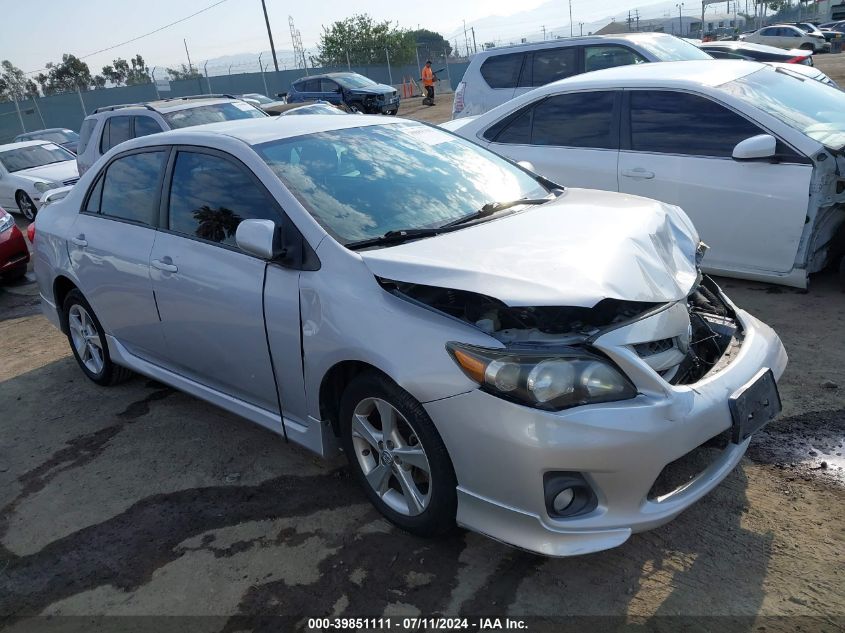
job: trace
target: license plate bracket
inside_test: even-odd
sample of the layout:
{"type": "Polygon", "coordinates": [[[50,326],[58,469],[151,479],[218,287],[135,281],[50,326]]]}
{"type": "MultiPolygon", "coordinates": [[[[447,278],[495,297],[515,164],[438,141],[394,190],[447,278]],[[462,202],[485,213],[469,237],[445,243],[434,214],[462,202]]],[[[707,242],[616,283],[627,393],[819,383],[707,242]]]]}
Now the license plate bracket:
{"type": "Polygon", "coordinates": [[[751,435],[777,416],[782,411],[782,405],[777,385],[772,372],[770,368],[763,368],[747,383],[738,389],[731,395],[729,402],[732,419],[732,436],[731,441],[738,444],[743,442],[751,435]]]}

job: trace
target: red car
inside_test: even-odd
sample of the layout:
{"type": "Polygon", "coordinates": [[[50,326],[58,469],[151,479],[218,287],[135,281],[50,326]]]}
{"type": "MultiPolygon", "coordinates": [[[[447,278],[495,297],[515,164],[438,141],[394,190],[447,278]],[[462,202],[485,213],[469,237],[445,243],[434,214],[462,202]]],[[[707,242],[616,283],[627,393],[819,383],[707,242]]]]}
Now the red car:
{"type": "Polygon", "coordinates": [[[5,280],[19,279],[25,275],[30,256],[26,241],[23,235],[16,225],[13,217],[0,206],[0,276],[5,280]]]}

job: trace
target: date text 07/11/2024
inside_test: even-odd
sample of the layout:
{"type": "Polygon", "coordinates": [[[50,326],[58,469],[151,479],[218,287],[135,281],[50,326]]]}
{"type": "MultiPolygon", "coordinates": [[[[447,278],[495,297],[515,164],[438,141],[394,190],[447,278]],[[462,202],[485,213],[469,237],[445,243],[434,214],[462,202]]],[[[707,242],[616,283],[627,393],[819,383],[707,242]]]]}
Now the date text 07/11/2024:
{"type": "Polygon", "coordinates": [[[393,618],[389,617],[357,618],[308,618],[307,631],[315,633],[325,631],[377,631],[381,630],[406,631],[434,631],[459,630],[484,631],[527,630],[527,625],[522,619],[489,617],[467,618],[421,617],[415,617],[393,618]]]}

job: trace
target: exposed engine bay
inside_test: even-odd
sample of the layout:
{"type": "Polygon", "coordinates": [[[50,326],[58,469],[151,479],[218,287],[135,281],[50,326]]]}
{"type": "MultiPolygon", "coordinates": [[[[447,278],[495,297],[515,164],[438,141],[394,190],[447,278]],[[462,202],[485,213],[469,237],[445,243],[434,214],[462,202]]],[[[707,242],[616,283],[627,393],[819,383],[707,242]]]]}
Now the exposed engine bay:
{"type": "MultiPolygon", "coordinates": [[[[591,340],[606,330],[644,317],[670,304],[629,301],[605,298],[592,307],[512,307],[493,297],[467,291],[402,282],[380,278],[379,282],[386,291],[470,324],[509,346],[519,347],[549,345],[589,345],[591,340]]],[[[739,348],[743,336],[734,312],[720,297],[721,293],[715,283],[707,277],[703,277],[686,299],[689,325],[684,332],[671,332],[663,339],[640,343],[632,346],[637,354],[666,380],[673,384],[687,384],[696,382],[709,373],[729,363],[739,348]]]]}

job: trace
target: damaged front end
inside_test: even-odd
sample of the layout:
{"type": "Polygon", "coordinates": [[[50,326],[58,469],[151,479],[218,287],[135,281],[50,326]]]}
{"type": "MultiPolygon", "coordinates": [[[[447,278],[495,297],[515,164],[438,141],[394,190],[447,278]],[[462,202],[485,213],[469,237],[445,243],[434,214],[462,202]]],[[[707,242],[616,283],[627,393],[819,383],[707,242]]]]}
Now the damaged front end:
{"type": "MultiPolygon", "coordinates": [[[[742,328],[732,308],[723,298],[720,289],[710,278],[703,276],[684,300],[667,303],[640,302],[606,298],[591,307],[567,306],[510,306],[496,298],[468,291],[410,283],[380,278],[379,283],[387,292],[475,327],[503,343],[505,350],[496,350],[497,356],[507,356],[522,364],[521,357],[536,355],[558,358],[576,357],[594,358],[606,363],[615,372],[619,368],[591,343],[608,331],[649,317],[669,308],[684,308],[687,316],[683,319],[675,319],[673,329],[664,333],[658,338],[635,343],[631,347],[640,359],[670,384],[692,384],[727,365],[735,356],[742,342],[742,328]]],[[[511,378],[515,383],[528,380],[527,369],[523,375],[514,374],[511,378]]],[[[571,404],[581,404],[595,399],[576,399],[571,404]]],[[[479,367],[486,362],[482,354],[477,360],[479,367]]],[[[484,376],[472,376],[484,386],[484,376]]],[[[467,366],[456,359],[465,371],[467,366]]]]}

